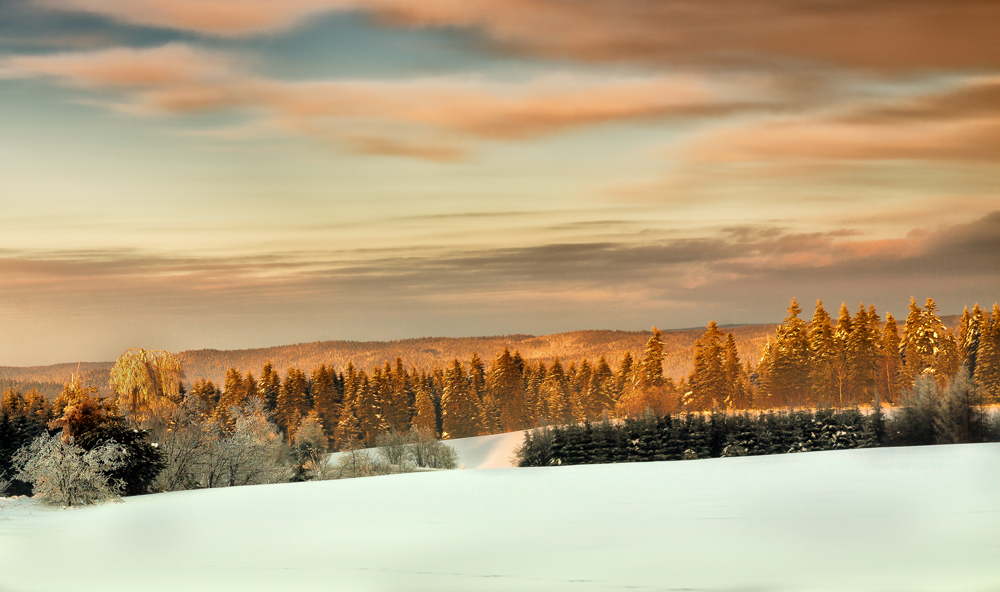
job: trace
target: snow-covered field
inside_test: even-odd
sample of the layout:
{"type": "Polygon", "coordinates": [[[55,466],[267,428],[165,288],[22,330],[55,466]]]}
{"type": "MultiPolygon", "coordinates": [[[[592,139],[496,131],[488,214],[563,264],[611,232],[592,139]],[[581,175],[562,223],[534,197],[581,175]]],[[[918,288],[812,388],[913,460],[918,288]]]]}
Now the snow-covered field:
{"type": "Polygon", "coordinates": [[[348,480],[182,492],[132,498],[122,503],[72,510],[46,509],[24,501],[3,500],[0,512],[0,591],[198,591],[315,590],[438,591],[687,590],[993,591],[1000,590],[1000,444],[839,451],[761,457],[593,466],[481,470],[469,468],[499,464],[489,440],[475,439],[463,460],[467,469],[348,480]]]}

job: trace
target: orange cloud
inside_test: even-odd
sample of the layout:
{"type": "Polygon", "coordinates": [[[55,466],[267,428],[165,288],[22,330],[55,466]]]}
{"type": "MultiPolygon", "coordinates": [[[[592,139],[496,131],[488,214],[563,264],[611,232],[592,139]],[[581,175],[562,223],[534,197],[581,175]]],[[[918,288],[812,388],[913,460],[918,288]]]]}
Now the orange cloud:
{"type": "Polygon", "coordinates": [[[798,61],[811,60],[854,67],[898,70],[915,69],[993,67],[1000,65],[1000,47],[995,43],[996,23],[1000,21],[1000,5],[993,0],[962,0],[948,2],[902,0],[818,2],[807,0],[718,0],[710,3],[681,0],[618,0],[614,2],[567,0],[311,0],[35,0],[46,7],[102,14],[129,23],[198,31],[209,35],[236,36],[286,29],[319,12],[354,11],[371,14],[387,25],[411,27],[464,27],[476,29],[500,45],[518,51],[590,61],[634,61],[650,63],[728,63],[769,58],[798,61]]]}
{"type": "Polygon", "coordinates": [[[114,107],[135,114],[183,114],[210,110],[239,109],[285,131],[324,139],[339,138],[361,153],[402,155],[450,161],[460,157],[459,138],[501,140],[533,137],[587,125],[643,119],[701,116],[730,112],[777,100],[770,79],[742,76],[730,81],[723,77],[713,80],[691,75],[663,77],[605,78],[566,75],[541,77],[524,83],[493,83],[474,79],[434,78],[393,81],[340,80],[330,81],[282,81],[254,76],[226,56],[179,44],[150,49],[122,49],[8,58],[0,67],[19,76],[48,76],[64,84],[111,91],[124,95],[125,102],[114,107]]]}
{"type": "Polygon", "coordinates": [[[1000,157],[1000,79],[987,78],[969,80],[946,92],[865,104],[848,104],[837,114],[793,117],[761,121],[739,128],[724,129],[694,140],[692,154],[697,161],[794,161],[804,159],[833,160],[952,160],[996,162],[1000,157]]]}

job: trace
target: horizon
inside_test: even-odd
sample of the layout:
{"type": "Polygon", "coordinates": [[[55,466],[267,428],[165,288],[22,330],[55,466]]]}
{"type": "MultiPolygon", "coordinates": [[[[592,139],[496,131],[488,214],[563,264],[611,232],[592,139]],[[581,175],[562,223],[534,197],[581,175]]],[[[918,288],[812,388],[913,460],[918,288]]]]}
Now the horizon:
{"type": "Polygon", "coordinates": [[[42,365],[68,359],[113,359],[125,349],[242,349],[329,340],[376,341],[447,335],[553,334],[588,327],[647,328],[778,322],[793,294],[807,310],[813,301],[874,303],[882,311],[905,311],[909,296],[932,297],[948,313],[1000,300],[1000,51],[994,41],[1000,9],[996,2],[839,4],[753,0],[698,7],[674,0],[575,5],[558,0],[407,3],[400,0],[214,0],[174,3],[150,0],[15,0],[0,4],[0,225],[0,366],[42,365]]]}

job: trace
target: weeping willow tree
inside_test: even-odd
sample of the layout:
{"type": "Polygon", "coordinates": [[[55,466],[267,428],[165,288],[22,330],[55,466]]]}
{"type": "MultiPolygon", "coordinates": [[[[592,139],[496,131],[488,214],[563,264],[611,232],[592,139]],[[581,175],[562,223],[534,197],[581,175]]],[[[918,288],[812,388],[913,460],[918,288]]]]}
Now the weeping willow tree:
{"type": "Polygon", "coordinates": [[[183,372],[180,362],[170,353],[162,350],[146,350],[139,348],[131,348],[122,354],[117,360],[110,373],[110,386],[117,394],[117,403],[121,411],[131,417],[137,424],[147,420],[168,401],[179,398],[179,385],[183,372]]]}

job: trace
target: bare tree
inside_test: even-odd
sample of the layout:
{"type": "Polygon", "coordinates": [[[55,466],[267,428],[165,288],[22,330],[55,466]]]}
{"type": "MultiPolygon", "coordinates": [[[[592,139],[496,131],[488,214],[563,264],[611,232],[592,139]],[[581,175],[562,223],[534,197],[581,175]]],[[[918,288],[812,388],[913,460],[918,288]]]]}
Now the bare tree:
{"type": "Polygon", "coordinates": [[[72,436],[64,439],[57,435],[41,434],[29,445],[20,449],[13,457],[13,464],[17,471],[16,478],[32,484],[34,496],[46,504],[67,506],[84,505],[119,499],[123,482],[109,483],[106,474],[123,466],[127,452],[123,447],[111,441],[89,451],[85,451],[73,443],[72,436]]]}

